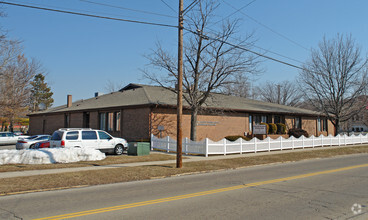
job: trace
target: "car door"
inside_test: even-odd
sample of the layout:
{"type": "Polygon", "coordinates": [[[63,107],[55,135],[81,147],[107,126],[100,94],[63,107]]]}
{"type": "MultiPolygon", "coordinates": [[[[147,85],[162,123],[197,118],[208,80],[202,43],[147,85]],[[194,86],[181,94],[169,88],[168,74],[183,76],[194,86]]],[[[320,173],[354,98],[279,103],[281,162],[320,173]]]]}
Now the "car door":
{"type": "Polygon", "coordinates": [[[69,131],[66,133],[65,142],[65,147],[82,147],[81,144],[81,142],[79,136],[79,131],[69,131]]]}
{"type": "Polygon", "coordinates": [[[6,143],[8,140],[7,134],[5,133],[1,133],[0,136],[0,144],[6,144],[6,143]]]}
{"type": "Polygon", "coordinates": [[[18,139],[19,138],[12,133],[10,131],[8,134],[7,132],[8,142],[10,144],[16,144],[16,143],[18,139]]]}
{"type": "Polygon", "coordinates": [[[98,140],[97,136],[96,131],[82,131],[82,147],[97,149],[98,149],[98,140]]]}
{"type": "Polygon", "coordinates": [[[107,133],[103,131],[98,131],[99,139],[99,149],[110,149],[115,147],[115,143],[113,137],[107,133]]]}

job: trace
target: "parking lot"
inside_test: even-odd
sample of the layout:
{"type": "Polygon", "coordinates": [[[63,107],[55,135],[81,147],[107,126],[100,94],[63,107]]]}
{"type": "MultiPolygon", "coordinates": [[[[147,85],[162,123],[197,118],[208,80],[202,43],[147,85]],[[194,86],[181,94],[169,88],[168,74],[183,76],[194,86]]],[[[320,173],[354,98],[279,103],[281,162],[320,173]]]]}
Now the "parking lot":
{"type": "Polygon", "coordinates": [[[14,145],[0,145],[0,150],[12,150],[17,149],[15,147],[15,143],[14,145]]]}

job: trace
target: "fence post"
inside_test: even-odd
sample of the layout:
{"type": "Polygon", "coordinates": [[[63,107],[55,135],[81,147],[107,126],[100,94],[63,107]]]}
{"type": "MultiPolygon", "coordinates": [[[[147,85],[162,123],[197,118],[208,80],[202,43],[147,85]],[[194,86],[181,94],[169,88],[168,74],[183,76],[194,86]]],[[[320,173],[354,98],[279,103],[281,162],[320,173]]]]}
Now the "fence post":
{"type": "Polygon", "coordinates": [[[226,155],[226,138],[223,139],[224,149],[224,155],[226,155]]]}
{"type": "Polygon", "coordinates": [[[188,138],[186,137],[185,136],[184,143],[185,154],[188,155],[188,138]]]}
{"type": "Polygon", "coordinates": [[[282,143],[283,137],[281,137],[280,140],[280,149],[282,152],[282,148],[283,142],[282,143]]]}
{"type": "Polygon", "coordinates": [[[292,143],[292,150],[294,150],[294,138],[293,136],[292,143]]]}
{"type": "Polygon", "coordinates": [[[346,140],[346,135],[344,135],[344,145],[346,146],[347,145],[346,140]]]}
{"type": "Polygon", "coordinates": [[[167,143],[167,152],[169,152],[170,142],[170,138],[168,135],[166,139],[167,143]]]}
{"type": "Polygon", "coordinates": [[[268,152],[272,151],[271,150],[271,139],[272,138],[268,137],[268,152]]]}
{"type": "Polygon", "coordinates": [[[329,135],[330,137],[330,148],[332,146],[332,142],[333,140],[331,135],[329,135]]]}
{"type": "Polygon", "coordinates": [[[151,136],[151,140],[150,138],[151,146],[151,151],[153,151],[153,139],[154,135],[152,133],[151,136]]]}
{"type": "Polygon", "coordinates": [[[208,138],[206,138],[205,141],[205,157],[208,157],[208,138]]]}
{"type": "Polygon", "coordinates": [[[340,140],[340,135],[338,135],[338,146],[340,146],[341,145],[340,140]]]}
{"type": "Polygon", "coordinates": [[[257,139],[258,138],[254,137],[254,142],[255,146],[254,144],[254,150],[256,154],[257,152],[257,139]]]}
{"type": "Polygon", "coordinates": [[[302,149],[304,149],[304,140],[305,138],[303,134],[302,139],[302,149]]]}
{"type": "Polygon", "coordinates": [[[312,136],[312,145],[313,149],[315,147],[314,144],[315,146],[314,142],[314,138],[316,137],[312,136]]]}
{"type": "Polygon", "coordinates": [[[240,138],[240,154],[242,154],[243,148],[243,138],[240,138]]]}
{"type": "Polygon", "coordinates": [[[360,143],[363,144],[362,138],[362,134],[358,135],[360,136],[360,143]]]}
{"type": "Polygon", "coordinates": [[[324,135],[322,133],[321,138],[321,146],[323,147],[324,146],[323,143],[323,139],[324,135]]]}

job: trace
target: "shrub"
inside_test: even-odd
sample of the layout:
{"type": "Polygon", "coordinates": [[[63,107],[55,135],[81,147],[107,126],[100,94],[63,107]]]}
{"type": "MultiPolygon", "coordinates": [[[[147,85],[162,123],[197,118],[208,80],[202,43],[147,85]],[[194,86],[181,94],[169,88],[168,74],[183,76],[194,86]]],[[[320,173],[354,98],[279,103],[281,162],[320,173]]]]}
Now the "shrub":
{"type": "Polygon", "coordinates": [[[269,123],[268,126],[269,124],[269,134],[276,134],[277,132],[277,125],[273,123],[269,123]]]}
{"type": "Polygon", "coordinates": [[[266,123],[259,123],[262,125],[266,125],[266,134],[269,134],[269,130],[270,128],[268,124],[266,123]]]}
{"type": "Polygon", "coordinates": [[[252,139],[244,136],[236,135],[232,135],[234,136],[227,136],[224,138],[230,141],[235,141],[240,138],[243,138],[241,139],[248,141],[252,139]]]}
{"type": "Polygon", "coordinates": [[[310,137],[309,136],[308,132],[302,129],[296,128],[292,128],[294,129],[290,129],[288,132],[289,137],[292,136],[296,137],[297,138],[301,137],[302,135],[306,137],[310,137]]]}
{"type": "Polygon", "coordinates": [[[277,133],[282,134],[286,134],[286,125],[282,123],[278,123],[276,124],[277,128],[277,133]]]}

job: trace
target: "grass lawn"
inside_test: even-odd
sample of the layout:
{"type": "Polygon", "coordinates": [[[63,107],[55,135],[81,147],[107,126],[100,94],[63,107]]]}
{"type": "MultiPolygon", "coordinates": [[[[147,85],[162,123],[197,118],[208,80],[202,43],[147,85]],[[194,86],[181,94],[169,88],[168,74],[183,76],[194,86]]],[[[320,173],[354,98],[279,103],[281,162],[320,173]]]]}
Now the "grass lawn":
{"type": "MultiPolygon", "coordinates": [[[[280,162],[287,162],[318,158],[325,158],[344,155],[363,153],[368,154],[368,145],[361,145],[363,146],[346,147],[318,150],[298,152],[299,151],[290,151],[280,154],[266,155],[262,155],[229,159],[224,159],[184,163],[182,169],[175,168],[175,164],[157,165],[134,167],[126,167],[110,169],[87,171],[53,174],[33,176],[0,179],[0,194],[5,195],[10,193],[37,190],[51,190],[57,188],[87,186],[123,182],[149,179],[167,177],[180,174],[184,174],[200,172],[207,172],[226,169],[233,169],[250,166],[280,162]]],[[[168,156],[171,160],[176,156],[157,154],[157,157],[168,156]]],[[[112,157],[111,162],[116,164],[118,159],[112,157]]],[[[137,161],[140,157],[133,157],[137,161]]],[[[106,163],[101,160],[100,163],[106,163]]],[[[128,157],[120,157],[123,158],[130,158],[128,157]]]]}

